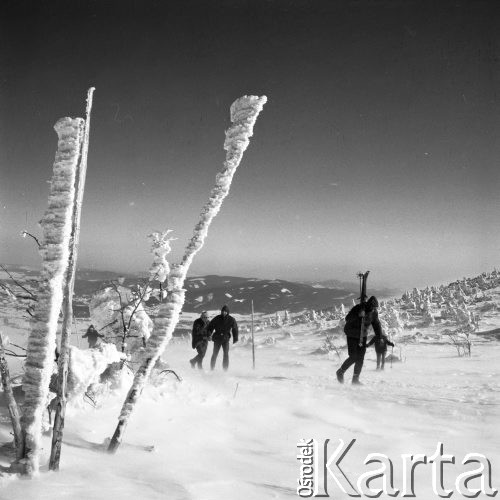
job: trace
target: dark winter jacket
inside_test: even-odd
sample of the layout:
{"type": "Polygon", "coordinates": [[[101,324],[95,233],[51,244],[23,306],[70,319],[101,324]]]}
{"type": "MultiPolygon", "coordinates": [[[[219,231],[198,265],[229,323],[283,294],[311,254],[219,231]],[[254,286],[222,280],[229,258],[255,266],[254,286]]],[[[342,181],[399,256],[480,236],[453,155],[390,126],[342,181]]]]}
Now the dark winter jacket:
{"type": "Polygon", "coordinates": [[[97,332],[93,326],[92,324],[88,329],[86,333],[82,336],[82,338],[86,338],[88,339],[89,347],[95,347],[99,338],[105,338],[105,336],[97,332]]]}
{"type": "Polygon", "coordinates": [[[366,310],[366,304],[357,304],[350,310],[345,319],[346,323],[344,329],[345,334],[349,337],[358,338],[360,337],[360,333],[362,321],[360,314],[362,310],[365,310],[363,337],[367,337],[367,332],[370,325],[372,325],[376,336],[382,335],[382,329],[376,308],[366,310]]]}
{"type": "Polygon", "coordinates": [[[385,334],[381,334],[383,335],[377,336],[377,335],[372,338],[367,345],[367,347],[371,346],[371,345],[375,344],[375,349],[377,353],[383,353],[387,351],[387,346],[389,345],[393,347],[394,347],[394,343],[391,342],[385,334]]]}
{"type": "Polygon", "coordinates": [[[227,306],[224,306],[221,310],[221,314],[213,318],[208,325],[208,333],[212,335],[212,341],[222,343],[228,341],[231,337],[231,333],[232,331],[233,343],[238,342],[238,328],[236,320],[230,315],[227,306]],[[222,311],[227,311],[228,313],[225,317],[222,313],[222,311]]]}
{"type": "Polygon", "coordinates": [[[208,325],[208,321],[205,322],[201,317],[194,321],[192,331],[192,348],[195,349],[197,344],[201,341],[208,339],[209,335],[207,329],[208,325]]]}
{"type": "Polygon", "coordinates": [[[90,342],[92,340],[97,341],[97,338],[104,338],[105,336],[99,333],[98,332],[93,326],[90,326],[87,331],[82,337],[83,338],[88,338],[90,342]]]}

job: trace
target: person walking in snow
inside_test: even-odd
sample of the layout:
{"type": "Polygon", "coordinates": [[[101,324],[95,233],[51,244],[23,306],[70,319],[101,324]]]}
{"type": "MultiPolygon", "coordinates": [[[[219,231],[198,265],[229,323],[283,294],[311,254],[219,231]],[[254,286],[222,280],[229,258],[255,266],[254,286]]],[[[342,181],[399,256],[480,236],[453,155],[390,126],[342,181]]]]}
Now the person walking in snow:
{"type": "Polygon", "coordinates": [[[382,329],[377,310],[378,304],[376,297],[371,296],[366,303],[357,304],[350,310],[345,319],[346,323],[344,327],[344,331],[347,339],[348,357],[336,372],[337,378],[340,383],[344,383],[344,375],[350,366],[354,365],[354,371],[352,381],[353,384],[360,384],[359,378],[363,366],[364,358],[366,351],[367,332],[370,325],[374,328],[375,337],[382,335],[382,329]],[[363,332],[360,331],[363,324],[363,332]],[[362,339],[360,344],[360,338],[362,339]]]}
{"type": "Polygon", "coordinates": [[[208,337],[209,339],[208,327],[209,321],[207,312],[203,311],[200,317],[194,321],[192,329],[192,348],[197,350],[197,354],[194,358],[190,359],[190,363],[193,369],[197,365],[199,369],[202,369],[202,363],[206,353],[208,345],[208,337]]]}
{"type": "Polygon", "coordinates": [[[366,346],[369,347],[375,343],[375,348],[377,360],[377,365],[376,369],[379,370],[379,369],[384,370],[386,353],[389,345],[394,347],[394,343],[390,341],[387,335],[383,334],[379,336],[375,335],[366,346]]]}
{"type": "Polygon", "coordinates": [[[100,338],[105,338],[105,336],[99,333],[95,329],[93,325],[90,325],[87,331],[82,337],[83,338],[87,338],[88,341],[88,345],[89,349],[94,348],[97,346],[98,340],[100,338]]]}
{"type": "Polygon", "coordinates": [[[208,332],[214,344],[213,353],[211,359],[211,369],[214,370],[219,351],[222,346],[223,354],[223,369],[227,371],[229,364],[229,343],[232,335],[234,345],[238,340],[238,328],[236,320],[230,315],[227,305],[224,305],[221,310],[221,314],[213,318],[210,322],[208,328],[208,332]]]}

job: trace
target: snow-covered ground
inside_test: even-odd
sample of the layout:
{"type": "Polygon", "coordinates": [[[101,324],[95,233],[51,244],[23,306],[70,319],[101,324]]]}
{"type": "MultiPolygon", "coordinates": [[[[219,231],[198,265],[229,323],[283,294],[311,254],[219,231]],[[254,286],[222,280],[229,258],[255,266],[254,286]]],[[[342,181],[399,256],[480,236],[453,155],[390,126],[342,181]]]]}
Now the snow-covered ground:
{"type": "MultiPolygon", "coordinates": [[[[229,372],[222,372],[220,357],[215,372],[208,371],[211,345],[205,361],[205,371],[192,370],[187,360],[195,354],[187,340],[177,339],[166,349],[164,359],[184,380],[179,384],[172,375],[163,375],[145,390],[137,412],[132,415],[122,446],[114,456],[106,454],[104,442],[112,435],[124,394],[116,394],[100,400],[97,409],[86,403],[68,409],[60,473],[43,471],[37,479],[21,480],[11,476],[0,477],[0,500],[34,499],[190,499],[203,500],[295,498],[300,465],[296,459],[298,442],[303,438],[316,438],[321,448],[325,439],[331,439],[331,454],[340,440],[356,442],[342,463],[343,470],[353,482],[364,472],[378,467],[362,463],[369,453],[384,453],[394,462],[394,484],[402,488],[402,454],[435,453],[438,442],[444,442],[444,452],[456,456],[456,465],[445,465],[444,486],[453,489],[455,478],[470,467],[460,464],[466,453],[476,452],[485,455],[492,464],[493,486],[500,487],[500,453],[498,449],[500,406],[499,368],[500,346],[497,341],[478,342],[473,347],[471,358],[459,358],[451,345],[424,342],[405,346],[406,362],[386,365],[385,372],[375,371],[374,350],[369,348],[362,377],[364,386],[339,385],[334,373],[340,362],[336,354],[314,354],[325,336],[307,325],[294,325],[285,331],[276,329],[257,333],[256,370],[252,369],[251,346],[238,344],[231,349],[229,372]],[[263,341],[270,334],[277,340],[274,344],[263,341]]],[[[415,472],[415,497],[424,500],[438,498],[432,491],[431,465],[420,465],[415,472]]],[[[5,411],[1,419],[0,442],[12,440],[5,411]]],[[[330,478],[327,489],[331,498],[348,498],[330,478]]],[[[48,434],[45,438],[45,464],[51,447],[48,434]]],[[[9,457],[5,448],[1,457],[3,465],[8,465],[9,457]]],[[[495,326],[496,318],[492,316],[486,329],[495,326]]],[[[337,342],[341,346],[345,339],[340,335],[337,342]]],[[[452,498],[464,498],[455,491],[452,498]]]]}

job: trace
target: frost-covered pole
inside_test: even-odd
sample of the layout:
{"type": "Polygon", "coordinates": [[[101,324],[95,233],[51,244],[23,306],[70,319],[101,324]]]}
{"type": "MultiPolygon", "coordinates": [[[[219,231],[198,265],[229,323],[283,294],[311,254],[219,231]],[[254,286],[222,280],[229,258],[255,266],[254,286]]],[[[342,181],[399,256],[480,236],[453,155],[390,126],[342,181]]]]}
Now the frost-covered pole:
{"type": "Polygon", "coordinates": [[[80,229],[80,224],[82,205],[86,176],[91,112],[94,87],[88,90],[87,97],[86,116],[80,160],[77,168],[75,189],[76,193],[73,209],[73,218],[71,232],[69,262],[66,274],[64,293],[63,316],[63,321],[61,333],[60,354],[58,362],[57,401],[53,431],[51,452],[49,464],[49,470],[58,470],[59,466],[65,416],[67,383],[71,329],[73,321],[73,310],[72,305],[80,229]]]}
{"type": "Polygon", "coordinates": [[[38,303],[31,321],[31,329],[28,340],[23,387],[25,394],[22,419],[23,439],[22,461],[24,473],[31,475],[38,473],[41,447],[41,435],[42,417],[46,406],[55,353],[58,319],[63,299],[63,283],[68,265],[70,236],[72,224],[76,169],[80,153],[84,123],[83,119],[61,118],[54,127],[59,138],[48,202],[48,208],[40,222],[43,230],[43,237],[40,252],[42,259],[42,267],[38,293],[38,303]]]}
{"type": "Polygon", "coordinates": [[[180,264],[172,266],[168,281],[168,292],[165,302],[161,306],[155,321],[153,333],[147,343],[144,361],[135,375],[133,383],[123,405],[119,418],[119,422],[110,443],[108,451],[115,452],[119,446],[130,416],[141,394],[150,373],[166,347],[178,322],[185,298],[184,282],[191,264],[196,254],[203,246],[210,224],[219,211],[223,201],[229,192],[230,186],[235,172],[241,161],[244,151],[248,148],[250,138],[253,134],[253,128],[257,118],[267,100],[266,96],[243,96],[235,101],[231,106],[230,110],[232,126],[226,131],[224,148],[227,152],[226,157],[222,171],[217,174],[215,186],[212,190],[207,204],[203,207],[198,224],[195,227],[193,236],[188,244],[180,264]]]}

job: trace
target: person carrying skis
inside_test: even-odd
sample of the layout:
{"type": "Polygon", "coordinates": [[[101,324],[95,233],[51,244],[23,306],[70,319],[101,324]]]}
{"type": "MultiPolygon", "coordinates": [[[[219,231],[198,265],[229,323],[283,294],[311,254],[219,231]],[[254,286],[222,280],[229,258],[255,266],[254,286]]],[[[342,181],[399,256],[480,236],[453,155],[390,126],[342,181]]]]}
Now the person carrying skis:
{"type": "Polygon", "coordinates": [[[213,318],[210,322],[208,328],[208,332],[214,344],[213,353],[211,359],[211,369],[214,370],[220,348],[222,347],[223,351],[223,369],[227,371],[229,364],[229,343],[232,334],[233,344],[238,341],[238,328],[236,320],[230,315],[227,305],[224,305],[221,310],[221,314],[213,318]]]}
{"type": "Polygon", "coordinates": [[[352,381],[353,384],[361,384],[359,378],[363,365],[366,348],[367,332],[370,325],[373,327],[376,337],[382,336],[382,329],[377,311],[378,303],[376,297],[371,296],[366,303],[357,304],[350,310],[345,319],[346,323],[344,329],[347,339],[348,357],[336,373],[337,378],[340,383],[344,383],[344,375],[350,366],[354,364],[354,371],[352,381]]]}
{"type": "Polygon", "coordinates": [[[376,335],[368,342],[367,347],[369,347],[375,343],[375,348],[377,360],[377,365],[376,369],[379,370],[379,369],[384,370],[386,352],[387,352],[387,345],[394,347],[394,343],[390,341],[387,335],[383,334],[379,336],[376,335]]]}
{"type": "Polygon", "coordinates": [[[94,348],[97,346],[98,340],[100,338],[105,338],[105,335],[101,334],[96,330],[95,329],[93,325],[90,325],[87,331],[82,337],[83,338],[87,338],[88,342],[88,345],[89,349],[94,348]]]}
{"type": "Polygon", "coordinates": [[[197,355],[189,361],[193,369],[197,365],[199,369],[202,369],[202,363],[206,353],[208,345],[209,334],[207,330],[209,322],[207,312],[203,311],[200,317],[194,321],[192,329],[192,348],[197,350],[197,355]]]}

